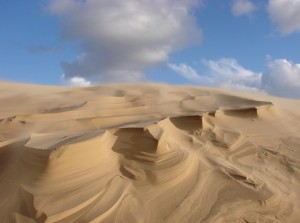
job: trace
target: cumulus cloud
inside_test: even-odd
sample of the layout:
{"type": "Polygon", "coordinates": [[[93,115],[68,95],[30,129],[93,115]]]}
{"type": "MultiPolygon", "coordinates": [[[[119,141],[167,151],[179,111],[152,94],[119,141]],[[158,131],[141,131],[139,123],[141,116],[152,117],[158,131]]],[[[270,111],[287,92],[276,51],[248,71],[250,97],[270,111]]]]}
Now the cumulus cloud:
{"type": "Polygon", "coordinates": [[[281,33],[286,35],[295,32],[300,32],[300,1],[298,0],[269,0],[268,6],[268,10],[271,20],[276,24],[277,24],[281,33]]]}
{"type": "Polygon", "coordinates": [[[252,1],[248,0],[234,0],[232,5],[231,10],[233,15],[236,16],[248,15],[255,11],[257,8],[253,3],[252,1]]]}
{"type": "Polygon", "coordinates": [[[84,78],[82,77],[77,77],[77,76],[69,78],[65,78],[67,77],[63,74],[61,77],[62,81],[66,84],[72,86],[87,87],[92,85],[92,83],[84,78]]]}
{"type": "Polygon", "coordinates": [[[267,71],[262,73],[254,72],[243,67],[233,58],[224,58],[215,61],[211,60],[203,60],[202,64],[207,68],[206,75],[200,74],[193,68],[185,64],[175,65],[177,64],[169,64],[170,68],[180,75],[195,83],[206,86],[211,86],[251,91],[259,91],[278,96],[294,98],[300,98],[300,64],[296,64],[285,59],[268,60],[268,67],[267,71]]]}
{"type": "Polygon", "coordinates": [[[197,0],[87,0],[83,1],[75,0],[51,0],[49,7],[51,12],[60,17],[62,28],[62,35],[65,40],[80,40],[82,53],[72,62],[63,62],[62,66],[65,72],[66,78],[79,77],[98,82],[115,81],[121,82],[126,81],[139,81],[144,79],[143,72],[147,69],[155,66],[166,61],[170,53],[187,45],[199,41],[201,37],[201,32],[196,23],[196,19],[192,13],[192,7],[196,4],[197,0]]]}
{"type": "Polygon", "coordinates": [[[271,94],[279,96],[296,98],[300,98],[300,64],[296,64],[292,62],[285,59],[278,59],[274,60],[270,60],[268,63],[268,71],[263,74],[262,81],[262,86],[264,90],[271,94]]]}

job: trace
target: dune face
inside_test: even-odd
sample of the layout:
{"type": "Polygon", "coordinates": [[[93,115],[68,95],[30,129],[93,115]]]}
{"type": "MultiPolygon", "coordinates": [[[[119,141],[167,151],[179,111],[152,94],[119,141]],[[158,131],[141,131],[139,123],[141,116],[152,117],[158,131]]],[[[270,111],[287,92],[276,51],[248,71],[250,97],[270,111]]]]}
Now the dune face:
{"type": "Polygon", "coordinates": [[[0,83],[0,90],[0,222],[32,223],[37,222],[144,222],[148,223],[171,222],[300,222],[300,102],[295,100],[278,99],[265,96],[241,96],[216,90],[187,87],[175,87],[160,85],[105,86],[82,88],[48,87],[0,83]]]}

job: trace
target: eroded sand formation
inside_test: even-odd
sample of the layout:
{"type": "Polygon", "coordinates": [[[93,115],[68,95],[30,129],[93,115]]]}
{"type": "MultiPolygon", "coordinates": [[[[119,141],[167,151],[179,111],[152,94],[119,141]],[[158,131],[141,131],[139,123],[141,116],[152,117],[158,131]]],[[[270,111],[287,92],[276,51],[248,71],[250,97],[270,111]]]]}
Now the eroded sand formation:
{"type": "Polygon", "coordinates": [[[49,87],[0,83],[0,93],[0,222],[16,222],[20,223],[43,222],[154,222],[300,222],[300,101],[253,95],[238,96],[235,94],[216,90],[187,87],[174,87],[159,85],[106,86],[85,88],[49,87]]]}

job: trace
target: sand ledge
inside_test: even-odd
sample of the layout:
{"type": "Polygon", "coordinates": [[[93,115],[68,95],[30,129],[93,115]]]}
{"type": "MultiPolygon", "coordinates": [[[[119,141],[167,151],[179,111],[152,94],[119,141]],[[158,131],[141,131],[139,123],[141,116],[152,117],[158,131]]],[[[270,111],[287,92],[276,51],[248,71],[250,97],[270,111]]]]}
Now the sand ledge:
{"type": "Polygon", "coordinates": [[[210,89],[159,85],[107,86],[87,88],[41,87],[0,83],[0,91],[5,93],[0,98],[0,159],[1,163],[0,184],[0,222],[297,222],[300,216],[300,125],[297,121],[300,117],[300,101],[282,99],[265,96],[249,95],[210,89]]]}

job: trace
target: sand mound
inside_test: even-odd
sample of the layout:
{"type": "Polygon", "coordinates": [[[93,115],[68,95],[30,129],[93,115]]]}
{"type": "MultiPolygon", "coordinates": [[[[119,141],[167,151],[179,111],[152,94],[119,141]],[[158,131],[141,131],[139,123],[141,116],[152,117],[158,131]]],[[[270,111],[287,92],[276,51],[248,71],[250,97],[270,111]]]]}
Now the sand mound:
{"type": "Polygon", "coordinates": [[[0,223],[67,222],[171,222],[299,222],[300,214],[300,122],[300,101],[245,94],[190,87],[174,87],[162,85],[144,85],[108,86],[81,88],[48,87],[0,83],[0,223]]]}

